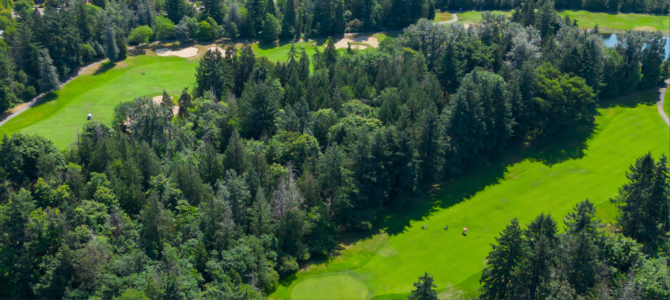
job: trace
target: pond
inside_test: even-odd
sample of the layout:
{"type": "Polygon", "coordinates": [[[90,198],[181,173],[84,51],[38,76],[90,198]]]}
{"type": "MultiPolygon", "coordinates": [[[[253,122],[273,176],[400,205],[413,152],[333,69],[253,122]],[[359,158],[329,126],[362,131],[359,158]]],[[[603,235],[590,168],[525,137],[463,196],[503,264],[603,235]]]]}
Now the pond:
{"type": "MultiPolygon", "coordinates": [[[[600,36],[603,40],[606,46],[611,47],[615,46],[618,41],[617,36],[616,34],[604,34],[600,36]]],[[[665,54],[666,59],[670,57],[670,37],[664,37],[666,41],[665,46],[665,54]]]]}

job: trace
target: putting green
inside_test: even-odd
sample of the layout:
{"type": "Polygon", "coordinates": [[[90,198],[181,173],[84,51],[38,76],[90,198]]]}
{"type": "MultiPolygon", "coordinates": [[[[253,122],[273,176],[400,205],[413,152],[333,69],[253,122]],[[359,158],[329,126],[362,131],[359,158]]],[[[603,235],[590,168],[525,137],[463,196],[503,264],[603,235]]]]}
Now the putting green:
{"type": "Polygon", "coordinates": [[[41,135],[52,140],[57,147],[64,148],[76,140],[77,132],[86,121],[87,114],[91,113],[94,119],[110,125],[113,118],[113,112],[118,103],[131,100],[141,96],[152,96],[162,94],[164,88],[170,95],[179,95],[184,87],[192,87],[195,81],[195,68],[198,63],[195,58],[163,57],[154,54],[131,57],[114,65],[105,64],[95,73],[87,75],[81,75],[66,85],[59,91],[45,98],[34,106],[0,127],[0,135],[18,132],[41,135]]]}
{"type": "Polygon", "coordinates": [[[365,283],[352,275],[344,274],[327,274],[329,275],[312,277],[302,281],[294,286],[291,292],[291,299],[302,300],[322,299],[323,300],[346,300],[369,299],[370,293],[365,283]]]}
{"type": "Polygon", "coordinates": [[[511,150],[502,160],[474,173],[438,187],[436,192],[427,199],[417,199],[416,205],[388,215],[380,224],[381,232],[355,237],[355,242],[325,263],[311,265],[299,273],[291,285],[279,287],[270,297],[277,299],[293,299],[296,290],[307,295],[333,295],[344,292],[338,287],[301,285],[304,280],[314,277],[353,271],[373,292],[373,299],[394,299],[405,298],[413,288],[412,284],[425,272],[432,274],[439,293],[453,293],[452,287],[467,292],[466,296],[477,297],[478,281],[491,244],[512,218],[518,218],[521,224],[527,224],[540,213],[551,213],[563,229],[562,219],[577,203],[588,199],[596,205],[598,218],[608,221],[612,221],[618,210],[609,201],[626,181],[625,173],[637,158],[651,151],[655,158],[667,153],[669,130],[660,116],[655,105],[658,95],[658,90],[648,90],[629,97],[606,102],[599,109],[595,128],[582,128],[546,142],[511,150]],[[462,236],[461,231],[466,226],[469,230],[468,236],[462,236]],[[420,229],[424,224],[429,226],[426,230],[420,229]],[[450,230],[443,230],[447,224],[450,230]]]}

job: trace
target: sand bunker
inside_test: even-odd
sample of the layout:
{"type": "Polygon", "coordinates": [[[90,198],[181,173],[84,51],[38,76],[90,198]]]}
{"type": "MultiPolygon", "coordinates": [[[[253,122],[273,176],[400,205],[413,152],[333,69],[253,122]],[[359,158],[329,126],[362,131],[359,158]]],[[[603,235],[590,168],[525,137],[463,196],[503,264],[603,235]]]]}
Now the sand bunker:
{"type": "Polygon", "coordinates": [[[160,48],[155,51],[159,56],[173,56],[184,57],[184,58],[196,56],[198,52],[198,49],[194,47],[183,48],[185,49],[175,50],[171,50],[167,48],[160,48]]]}
{"type": "MultiPolygon", "coordinates": [[[[361,35],[355,36],[352,34],[346,34],[342,39],[338,40],[335,44],[335,48],[338,49],[343,48],[347,48],[349,43],[353,42],[358,43],[362,43],[367,44],[374,48],[377,48],[379,44],[378,39],[374,37],[366,35],[361,35]]],[[[357,49],[364,49],[368,47],[364,45],[352,45],[352,48],[357,49]],[[359,48],[354,48],[357,46],[359,48]]]]}
{"type": "MultiPolygon", "coordinates": [[[[160,104],[162,101],[163,95],[153,96],[152,101],[156,104],[160,104]]],[[[177,115],[177,114],[179,110],[179,106],[174,105],[172,111],[173,111],[173,115],[177,115]]],[[[170,95],[170,99],[173,99],[172,95],[171,97],[170,95]]]]}
{"type": "Polygon", "coordinates": [[[209,47],[208,50],[213,51],[217,51],[221,53],[221,55],[224,55],[225,57],[226,52],[227,51],[222,48],[215,46],[211,47],[209,47]]]}

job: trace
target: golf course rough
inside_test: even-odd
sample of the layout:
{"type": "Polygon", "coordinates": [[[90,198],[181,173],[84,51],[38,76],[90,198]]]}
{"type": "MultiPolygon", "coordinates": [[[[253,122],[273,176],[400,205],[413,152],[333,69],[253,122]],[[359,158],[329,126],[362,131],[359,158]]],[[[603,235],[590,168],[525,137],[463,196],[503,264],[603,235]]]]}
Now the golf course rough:
{"type": "Polygon", "coordinates": [[[491,244],[513,217],[525,226],[540,213],[551,213],[559,224],[559,230],[563,230],[563,219],[577,203],[588,199],[595,204],[598,217],[610,223],[616,215],[616,209],[609,200],[626,181],[625,173],[637,158],[651,151],[653,156],[668,155],[669,130],[659,115],[655,103],[658,96],[658,90],[648,90],[630,97],[604,102],[605,107],[599,108],[594,129],[574,133],[571,137],[554,139],[550,144],[535,148],[521,149],[484,169],[444,185],[427,202],[428,209],[420,205],[387,217],[383,224],[386,230],[352,244],[326,263],[312,265],[301,271],[289,286],[280,286],[270,299],[293,299],[297,296],[316,295],[321,299],[335,298],[344,293],[358,293],[358,284],[351,292],[343,291],[341,286],[321,282],[343,272],[356,274],[370,288],[372,299],[403,298],[410,293],[417,278],[427,272],[433,276],[439,292],[443,292],[450,286],[465,291],[468,297],[476,297],[482,269],[491,244]],[[460,235],[463,227],[470,229],[467,236],[460,235]],[[429,225],[426,230],[420,228],[425,224],[429,225]],[[634,104],[641,101],[645,104],[634,104]]]}

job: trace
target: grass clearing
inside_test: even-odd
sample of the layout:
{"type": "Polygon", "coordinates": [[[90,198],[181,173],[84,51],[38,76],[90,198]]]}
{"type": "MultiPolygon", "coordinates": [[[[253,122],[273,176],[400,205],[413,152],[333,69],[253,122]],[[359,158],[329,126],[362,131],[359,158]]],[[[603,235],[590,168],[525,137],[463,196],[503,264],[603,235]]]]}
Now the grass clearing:
{"type": "MultiPolygon", "coordinates": [[[[561,17],[569,16],[572,19],[576,19],[580,28],[594,28],[597,23],[602,32],[609,32],[617,30],[658,30],[666,33],[670,33],[670,18],[667,16],[639,14],[626,14],[622,13],[616,14],[590,12],[581,10],[577,11],[566,10],[558,12],[561,17]]],[[[482,11],[466,11],[468,12],[458,13],[459,20],[456,24],[471,24],[481,22],[482,18],[482,11]]],[[[492,11],[490,12],[504,14],[511,17],[512,11],[492,11]]]]}
{"type": "MultiPolygon", "coordinates": [[[[478,23],[482,21],[482,11],[476,11],[472,10],[474,11],[468,11],[460,13],[457,14],[458,18],[458,21],[454,23],[456,24],[469,24],[478,23]]],[[[503,14],[506,16],[511,16],[512,12],[513,11],[505,11],[495,10],[493,11],[489,11],[495,14],[503,14]]]]}
{"type": "Polygon", "coordinates": [[[562,17],[568,16],[572,19],[576,19],[580,28],[593,28],[597,24],[603,31],[620,30],[658,30],[666,33],[670,33],[670,19],[668,16],[639,14],[614,14],[590,12],[581,10],[577,11],[566,10],[558,13],[562,17]]]}
{"type": "Polygon", "coordinates": [[[42,135],[52,140],[57,147],[64,148],[76,140],[77,132],[86,121],[87,114],[91,113],[94,119],[110,125],[113,118],[113,111],[117,104],[123,101],[128,101],[141,96],[153,96],[161,94],[165,88],[170,95],[179,95],[184,87],[192,88],[195,81],[195,68],[199,62],[195,59],[190,59],[175,57],[162,57],[154,55],[142,55],[129,58],[115,65],[106,63],[91,74],[78,77],[66,85],[59,91],[45,97],[34,106],[0,127],[0,135],[16,132],[42,135]]]}
{"type": "Polygon", "coordinates": [[[435,14],[435,19],[434,17],[433,23],[440,22],[449,21],[453,19],[453,15],[449,12],[441,12],[435,14]]]}
{"type": "Polygon", "coordinates": [[[479,279],[490,245],[512,218],[517,217],[521,224],[527,224],[541,212],[550,213],[556,218],[562,231],[562,219],[578,202],[588,199],[596,204],[598,217],[611,222],[618,211],[609,201],[626,180],[625,173],[635,159],[650,151],[656,157],[668,153],[667,147],[669,130],[655,108],[658,90],[649,90],[603,103],[596,118],[596,128],[583,127],[567,132],[566,136],[538,142],[526,148],[515,149],[499,161],[480,171],[445,184],[410,208],[391,213],[378,225],[381,230],[375,234],[360,233],[358,237],[346,239],[355,241],[343,246],[339,254],[325,262],[316,262],[306,267],[292,280],[287,280],[270,298],[292,300],[294,295],[317,295],[321,298],[335,297],[344,291],[339,287],[300,284],[312,277],[352,272],[367,285],[372,293],[372,299],[392,299],[405,298],[413,288],[412,284],[426,271],[434,276],[439,292],[444,293],[454,288],[467,292],[467,297],[476,297],[479,286],[479,279]],[[460,235],[463,227],[470,229],[467,236],[460,235]],[[429,225],[427,230],[420,229],[423,224],[429,225]],[[447,224],[450,230],[443,230],[447,224]]]}

